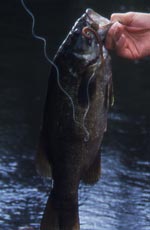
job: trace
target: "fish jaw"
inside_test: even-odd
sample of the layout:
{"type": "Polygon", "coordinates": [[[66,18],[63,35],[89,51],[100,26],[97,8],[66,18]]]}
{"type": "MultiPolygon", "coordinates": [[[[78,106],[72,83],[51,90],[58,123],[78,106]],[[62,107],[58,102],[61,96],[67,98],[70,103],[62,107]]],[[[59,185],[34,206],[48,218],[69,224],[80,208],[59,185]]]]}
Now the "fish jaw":
{"type": "Polygon", "coordinates": [[[95,23],[100,26],[103,26],[110,23],[110,22],[111,21],[106,18],[100,15],[93,10],[88,8],[86,11],[86,15],[89,20],[90,21],[95,23]]]}
{"type": "Polygon", "coordinates": [[[108,19],[100,15],[93,10],[91,9],[87,9],[83,15],[77,20],[75,24],[72,28],[67,37],[64,41],[55,57],[60,53],[65,51],[65,57],[67,51],[67,58],[66,62],[70,66],[71,61],[73,66],[77,66],[75,71],[72,72],[79,72],[79,73],[88,66],[91,65],[99,64],[103,63],[103,55],[106,51],[104,46],[105,38],[109,29],[112,24],[108,19]],[[88,28],[89,32],[89,33],[87,31],[87,34],[83,32],[85,28],[88,28]],[[70,58],[68,59],[69,54],[70,58]]]}
{"type": "Polygon", "coordinates": [[[113,24],[111,21],[95,12],[95,11],[91,9],[87,9],[86,11],[86,15],[88,19],[91,24],[92,27],[96,27],[94,28],[96,29],[99,36],[99,38],[103,43],[107,35],[107,33],[110,28],[113,24]]]}

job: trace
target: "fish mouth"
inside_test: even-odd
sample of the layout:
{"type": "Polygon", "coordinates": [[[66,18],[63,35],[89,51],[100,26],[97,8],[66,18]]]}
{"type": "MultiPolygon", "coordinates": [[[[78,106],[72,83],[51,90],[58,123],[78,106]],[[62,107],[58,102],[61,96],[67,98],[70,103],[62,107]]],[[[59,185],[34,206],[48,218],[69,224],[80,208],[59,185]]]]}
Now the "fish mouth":
{"type": "MultiPolygon", "coordinates": [[[[106,18],[100,15],[93,10],[88,8],[85,13],[87,22],[90,25],[83,27],[82,31],[82,35],[86,36],[85,37],[90,39],[90,33],[92,33],[97,41],[97,42],[99,46],[99,56],[101,60],[102,64],[104,62],[103,49],[105,43],[105,39],[107,35],[107,33],[110,28],[113,24],[111,21],[106,18]]],[[[95,59],[94,60],[95,62],[95,59]]]]}
{"type": "Polygon", "coordinates": [[[85,13],[87,17],[87,20],[93,30],[94,29],[96,31],[101,41],[104,41],[108,31],[113,24],[111,21],[95,12],[95,11],[89,8],[88,8],[85,13]]]}
{"type": "Polygon", "coordinates": [[[99,26],[103,26],[110,23],[110,20],[106,19],[108,18],[105,18],[97,13],[93,10],[89,8],[87,8],[85,13],[87,17],[91,22],[92,24],[92,22],[97,24],[99,26]]]}

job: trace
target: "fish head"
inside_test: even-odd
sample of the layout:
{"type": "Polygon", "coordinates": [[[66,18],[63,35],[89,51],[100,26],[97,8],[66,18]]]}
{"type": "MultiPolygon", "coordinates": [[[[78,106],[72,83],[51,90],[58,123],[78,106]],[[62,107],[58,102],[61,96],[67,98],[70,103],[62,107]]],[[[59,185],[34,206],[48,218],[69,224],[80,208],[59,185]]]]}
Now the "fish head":
{"type": "Polygon", "coordinates": [[[104,42],[108,31],[113,24],[111,21],[106,18],[100,15],[91,9],[87,9],[86,12],[86,14],[89,19],[89,21],[91,25],[91,27],[95,28],[95,29],[97,32],[100,40],[101,40],[103,46],[104,44],[104,42]]]}
{"type": "Polygon", "coordinates": [[[73,27],[65,41],[65,54],[67,54],[67,59],[69,56],[69,64],[72,60],[72,62],[78,72],[80,72],[89,66],[97,66],[94,64],[100,64],[103,62],[105,54],[104,46],[104,42],[107,32],[110,28],[111,24],[109,20],[103,17],[91,9],[87,9],[85,13],[79,18],[73,27]]]}

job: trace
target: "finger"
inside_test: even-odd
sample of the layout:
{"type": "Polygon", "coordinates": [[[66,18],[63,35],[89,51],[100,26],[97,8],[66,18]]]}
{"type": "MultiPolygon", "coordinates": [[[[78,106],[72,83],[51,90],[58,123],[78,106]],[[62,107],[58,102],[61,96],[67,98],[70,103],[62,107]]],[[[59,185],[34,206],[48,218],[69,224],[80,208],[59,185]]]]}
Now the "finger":
{"type": "Polygon", "coordinates": [[[106,42],[105,45],[106,43],[106,48],[109,49],[113,49],[115,48],[115,44],[114,44],[116,40],[118,40],[117,36],[122,33],[123,29],[122,27],[124,27],[118,22],[117,22],[113,24],[109,30],[106,38],[106,42]]]}
{"type": "Polygon", "coordinates": [[[126,55],[130,55],[129,56],[131,55],[129,54],[126,42],[126,38],[124,34],[123,33],[120,37],[119,36],[117,41],[116,39],[116,51],[119,56],[126,57],[126,55]]]}
{"type": "Polygon", "coordinates": [[[124,34],[122,34],[116,43],[116,51],[119,57],[120,56],[126,58],[131,59],[133,60],[138,58],[137,51],[133,46],[131,48],[131,44],[128,41],[128,40],[124,34]]]}
{"type": "Polygon", "coordinates": [[[119,50],[119,52],[117,52],[118,56],[129,59],[134,60],[136,59],[128,48],[123,49],[125,50],[119,50]]]}
{"type": "Polygon", "coordinates": [[[125,25],[130,25],[132,22],[134,14],[133,12],[129,12],[127,13],[115,13],[111,15],[111,21],[116,22],[114,21],[119,21],[121,23],[125,25]]]}
{"type": "Polygon", "coordinates": [[[106,37],[105,44],[106,48],[111,50],[112,49],[114,48],[114,38],[113,40],[114,34],[114,25],[112,25],[112,26],[109,30],[106,37]]]}

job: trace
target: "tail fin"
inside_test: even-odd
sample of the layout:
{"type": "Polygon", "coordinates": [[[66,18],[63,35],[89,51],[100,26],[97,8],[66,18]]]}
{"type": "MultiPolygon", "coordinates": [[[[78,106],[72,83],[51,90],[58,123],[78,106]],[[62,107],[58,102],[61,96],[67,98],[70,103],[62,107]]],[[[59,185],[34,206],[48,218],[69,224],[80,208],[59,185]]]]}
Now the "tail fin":
{"type": "Polygon", "coordinates": [[[57,210],[53,202],[51,195],[50,196],[47,202],[43,217],[41,223],[40,230],[60,230],[59,225],[59,217],[58,208],[57,210]]]}
{"type": "Polygon", "coordinates": [[[80,228],[79,223],[78,208],[74,209],[74,203],[66,202],[65,203],[64,200],[59,201],[58,199],[53,199],[53,194],[52,196],[53,191],[52,189],[52,192],[49,197],[47,202],[43,217],[41,223],[40,230],[79,230],[80,228]],[[65,206],[64,207],[64,202],[65,204],[65,206]],[[62,203],[63,205],[63,206],[61,205],[62,203]]]}

